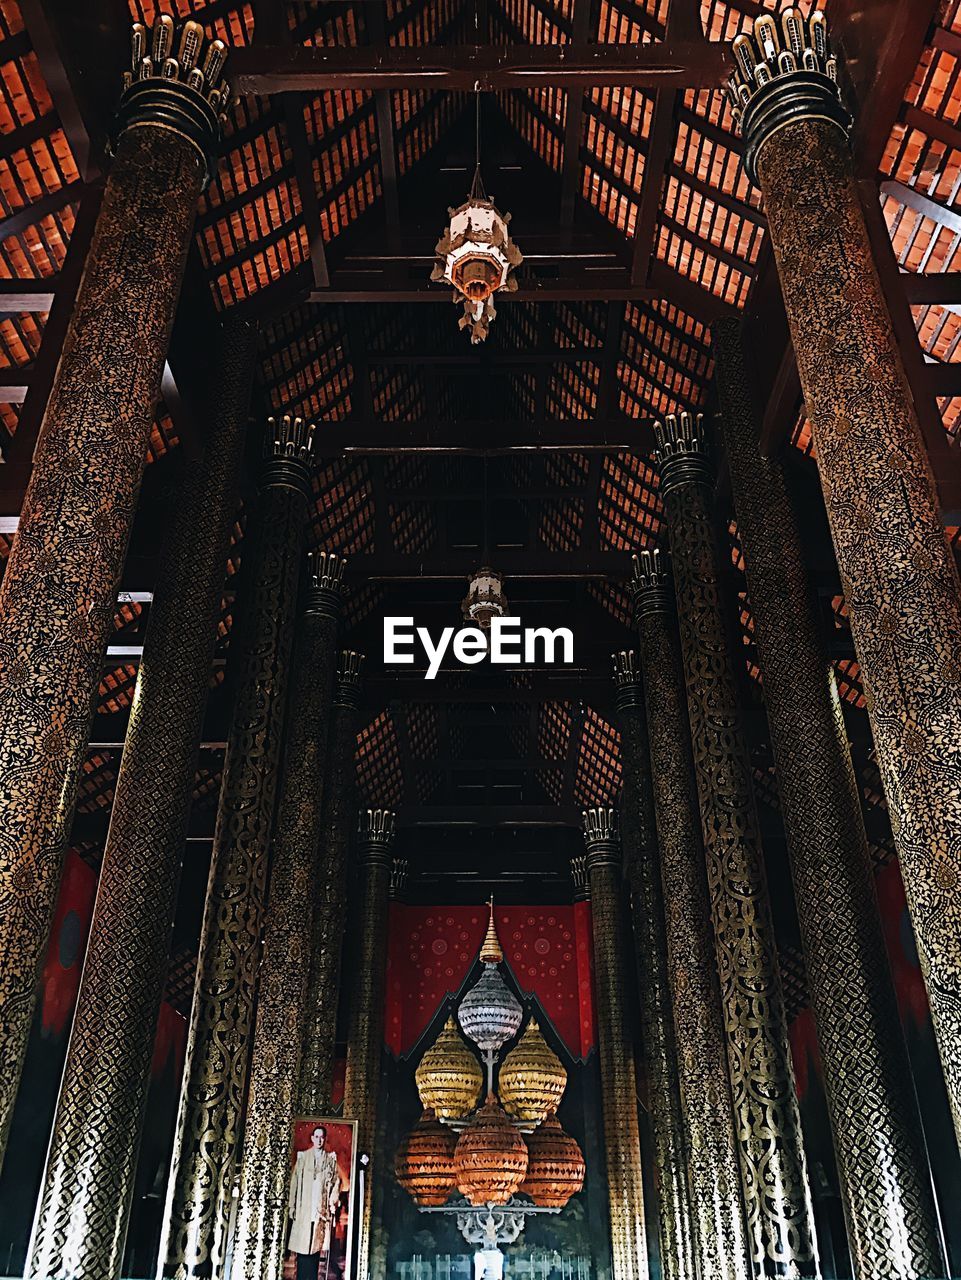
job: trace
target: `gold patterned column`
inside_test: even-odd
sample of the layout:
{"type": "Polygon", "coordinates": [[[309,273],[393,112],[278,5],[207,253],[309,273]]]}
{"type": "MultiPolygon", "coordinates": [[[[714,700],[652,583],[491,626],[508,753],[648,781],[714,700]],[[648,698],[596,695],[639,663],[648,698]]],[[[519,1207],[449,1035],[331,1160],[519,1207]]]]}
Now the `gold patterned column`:
{"type": "Polygon", "coordinates": [[[732,1097],[738,1130],[744,1200],[754,1265],[764,1276],[815,1276],[819,1274],[810,1191],[808,1187],[797,1100],[748,752],[744,737],[730,641],[721,605],[719,552],[715,539],[712,478],[702,420],[686,413],[655,424],[656,458],[672,554],[681,646],[727,1040],[732,1097]]]}
{"type": "Polygon", "coordinates": [[[358,1120],[358,1153],[371,1156],[358,1236],[356,1274],[359,1280],[368,1280],[373,1219],[372,1206],[378,1181],[383,1176],[373,1160],[384,1040],[388,913],[394,863],[390,852],[394,837],[394,813],[378,809],[361,813],[356,850],[361,879],[361,898],[358,919],[359,936],[356,975],[351,987],[344,1107],[345,1118],[358,1120]]]}
{"type": "Polygon", "coordinates": [[[206,46],[200,26],[185,23],[177,44],[171,19],[161,18],[146,51],[147,32],[135,24],[132,67],[118,113],[114,158],[40,433],[17,533],[0,588],[0,1162],[5,1148],[32,1015],[38,971],[50,928],[80,767],[86,752],[96,692],[145,460],[147,445],[199,195],[213,173],[224,95],[220,82],[226,48],[217,40],[206,46]]]}
{"type": "Polygon", "coordinates": [[[298,582],[310,490],[313,429],[297,417],[269,421],[261,474],[261,491],[245,547],[247,599],[237,643],[240,663],[232,725],[227,747],[199,953],[182,1088],[162,1240],[160,1274],[165,1277],[219,1279],[223,1271],[237,1138],[246,1081],[266,882],[267,856],[276,799],[298,582]]]}
{"type": "Polygon", "coordinates": [[[347,912],[347,863],[351,832],[355,818],[354,783],[357,712],[360,704],[360,679],[364,656],[348,649],[340,653],[337,671],[320,840],[317,845],[313,879],[314,905],[306,1023],[300,1073],[300,1113],[307,1116],[328,1114],[332,1108],[331,1093],[334,1069],[343,941],[347,912]]]}
{"type": "Polygon", "coordinates": [[[686,1129],[695,1245],[702,1280],[749,1280],[753,1273],[749,1255],[741,1190],[737,1136],[727,1068],[726,1035],[722,1015],[684,683],[672,587],[659,551],[644,551],[635,562],[632,591],[644,692],[667,937],[667,964],[672,997],[683,1115],[686,1129]]]}
{"type": "Polygon", "coordinates": [[[187,463],[154,594],[115,794],[96,902],[30,1252],[29,1274],[76,1280],[105,1280],[118,1274],[122,1259],[156,1027],[167,969],[170,923],[174,912],[225,574],[231,524],[235,514],[256,348],[256,328],[229,318],[213,353],[215,374],[209,395],[209,426],[203,457],[187,463]]]}
{"type": "Polygon", "coordinates": [[[959,1141],[961,1137],[961,590],[953,554],[945,539],[935,489],[912,398],[876,269],[858,194],[847,137],[849,117],[839,97],[823,14],[809,21],[757,22],[754,34],[736,41],[737,77],[732,87],[745,140],[746,170],[761,189],[817,453],[817,460],[881,771],[959,1141]]]}
{"type": "Polygon", "coordinates": [[[240,1189],[232,1271],[251,1280],[281,1280],[289,1220],[290,1150],[293,1122],[298,1109],[299,1077],[311,952],[316,852],[320,839],[338,623],[341,609],[345,560],[335,555],[317,551],[308,555],[308,581],[294,647],[284,769],[276,820],[245,1125],[240,1189]]]}
{"type": "Polygon", "coordinates": [[[815,599],[805,572],[801,536],[780,461],[760,457],[760,431],[737,320],[712,327],[726,455],[750,599],[804,950],[806,972],[816,1025],[852,1256],[859,1280],[906,1280],[945,1273],[924,1137],[883,937],[860,802],[832,665],[823,646],[815,599]]]}
{"type": "Polygon", "coordinates": [[[663,1280],[697,1280],[692,1231],[692,1209],[688,1181],[688,1152],[682,1120],[671,995],[668,978],[666,932],[650,764],[641,680],[633,651],[613,655],[623,777],[619,814],[625,874],[630,893],[634,946],[638,966],[642,1043],[649,1085],[658,1192],[660,1256],[663,1280]]]}
{"type": "Polygon", "coordinates": [[[616,815],[613,809],[588,809],[584,814],[587,883],[592,907],[593,950],[603,1114],[612,1248],[613,1280],[647,1280],[649,1270],[646,1234],[633,1038],[626,1009],[627,971],[624,916],[622,912],[621,857],[616,830],[616,815]]]}

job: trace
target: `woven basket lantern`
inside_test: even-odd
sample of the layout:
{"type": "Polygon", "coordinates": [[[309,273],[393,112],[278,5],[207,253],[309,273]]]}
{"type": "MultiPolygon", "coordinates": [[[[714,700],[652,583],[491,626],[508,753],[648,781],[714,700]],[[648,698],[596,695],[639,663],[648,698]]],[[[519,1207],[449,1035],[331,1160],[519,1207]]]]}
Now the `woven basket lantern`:
{"type": "Polygon", "coordinates": [[[464,1033],[483,1051],[498,1051],[517,1034],[523,1019],[523,1007],[507,986],[496,966],[486,963],[482,976],[461,1002],[457,1016],[464,1033]]]}
{"type": "Polygon", "coordinates": [[[457,1014],[462,1030],[482,1051],[496,1053],[517,1034],[523,1020],[523,1010],[521,1004],[507,986],[497,967],[505,959],[497,935],[492,898],[487,932],[479,956],[484,966],[482,976],[461,1002],[457,1014]]]}
{"type": "Polygon", "coordinates": [[[494,1096],[490,1094],[485,1105],[481,1107],[467,1129],[460,1136],[455,1151],[455,1174],[458,1191],[473,1205],[505,1205],[524,1182],[528,1165],[528,1149],[523,1137],[514,1126],[494,1096]]]}
{"type": "Polygon", "coordinates": [[[433,1112],[439,1119],[456,1120],[467,1116],[476,1105],[483,1085],[483,1074],[480,1064],[459,1033],[454,1018],[449,1018],[435,1043],[424,1055],[415,1073],[415,1079],[422,1105],[433,1112]]]}
{"type": "Polygon", "coordinates": [[[540,1124],[548,1114],[556,1110],[566,1088],[567,1073],[560,1060],[547,1044],[536,1022],[531,1019],[521,1039],[505,1058],[498,1075],[498,1093],[507,1112],[515,1119],[525,1123],[540,1124]]]}
{"type": "Polygon", "coordinates": [[[457,1136],[450,1128],[438,1121],[432,1111],[426,1109],[421,1118],[396,1153],[394,1170],[397,1180],[419,1207],[441,1207],[455,1188],[454,1155],[457,1136]]]}
{"type": "Polygon", "coordinates": [[[582,1189],[586,1167],[583,1155],[576,1141],[564,1131],[555,1115],[550,1115],[527,1139],[529,1158],[527,1175],[519,1190],[533,1200],[534,1204],[540,1207],[558,1209],[565,1207],[571,1197],[582,1189]]]}

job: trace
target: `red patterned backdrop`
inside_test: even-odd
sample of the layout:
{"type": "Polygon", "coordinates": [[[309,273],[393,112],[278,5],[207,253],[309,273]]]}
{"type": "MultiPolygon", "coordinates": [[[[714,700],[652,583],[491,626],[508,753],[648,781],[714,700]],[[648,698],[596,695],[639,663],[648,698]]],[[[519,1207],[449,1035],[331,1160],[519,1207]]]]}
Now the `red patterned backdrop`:
{"type": "MultiPolygon", "coordinates": [[[[445,999],[459,991],[478,955],[487,925],[488,907],[407,906],[392,903],[389,931],[388,987],[385,1033],[387,1045],[396,1056],[406,1055],[416,1045],[445,999]]],[[[537,998],[554,1029],[575,1058],[584,1059],[596,1043],[591,980],[591,921],[589,904],[579,903],[569,906],[508,907],[495,909],[495,921],[506,961],[521,991],[537,998]]]]}

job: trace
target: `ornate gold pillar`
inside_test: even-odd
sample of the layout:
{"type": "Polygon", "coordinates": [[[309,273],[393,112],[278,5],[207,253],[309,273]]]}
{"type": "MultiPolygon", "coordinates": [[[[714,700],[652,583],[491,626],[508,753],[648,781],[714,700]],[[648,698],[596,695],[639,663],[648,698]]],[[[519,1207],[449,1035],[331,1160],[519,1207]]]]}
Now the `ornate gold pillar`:
{"type": "Polygon", "coordinates": [[[384,1039],[388,914],[394,863],[390,852],[394,837],[394,813],[378,809],[361,813],[356,851],[361,877],[357,970],[351,991],[344,1103],[344,1118],[358,1120],[358,1152],[371,1157],[359,1232],[356,1270],[357,1280],[366,1280],[370,1269],[373,1200],[383,1172],[376,1167],[374,1148],[384,1039]]]}
{"type": "Polygon", "coordinates": [[[297,1112],[300,1067],[310,963],[316,851],[320,840],[336,646],[346,561],[335,555],[315,551],[308,556],[308,582],[294,648],[284,770],[276,821],[245,1125],[233,1271],[251,1280],[281,1280],[289,1220],[290,1152],[293,1120],[297,1112]]]}
{"type": "Polygon", "coordinates": [[[627,968],[621,886],[621,858],[616,829],[616,814],[614,809],[588,809],[584,814],[587,883],[592,908],[593,950],[604,1129],[612,1248],[613,1280],[645,1280],[649,1277],[633,1037],[625,1004],[627,968]]]}
{"type": "Polygon", "coordinates": [[[613,655],[623,774],[623,784],[619,809],[624,868],[630,895],[634,943],[638,969],[642,1043],[650,1089],[650,1102],[657,1176],[661,1270],[665,1280],[697,1280],[692,1231],[692,1209],[688,1183],[688,1153],[682,1119],[671,995],[668,978],[666,933],[650,763],[641,680],[633,651],[613,655]]]}
{"type": "Polygon", "coordinates": [[[340,653],[337,672],[320,839],[316,847],[316,862],[313,877],[314,904],[306,1023],[300,1073],[300,1112],[304,1115],[326,1115],[332,1108],[331,1090],[334,1068],[343,940],[347,913],[347,864],[350,836],[356,809],[354,803],[354,783],[357,712],[360,704],[360,679],[364,656],[346,649],[340,653]]]}
{"type": "Polygon", "coordinates": [[[808,411],[813,427],[819,470],[885,790],[957,1131],[961,1141],[961,591],[953,553],[947,545],[913,400],[875,266],[848,146],[849,115],[840,99],[822,14],[809,21],[757,22],[754,31],[764,55],[749,35],[736,41],[737,76],[731,85],[744,137],[746,171],[761,188],[808,411]]]}
{"type": "Polygon", "coordinates": [[[780,462],[759,456],[760,431],[737,320],[712,327],[726,455],[751,604],[804,950],[806,971],[818,1036],[852,1256],[859,1280],[906,1280],[945,1273],[937,1218],[919,1112],[885,947],[860,803],[833,668],[823,646],[815,599],[805,572],[801,536],[780,462]]]}
{"type": "Polygon", "coordinates": [[[266,883],[267,857],[276,797],[303,536],[308,516],[313,429],[297,417],[269,421],[258,502],[248,532],[245,612],[237,639],[240,667],[232,724],[227,747],[198,960],[184,1074],[161,1248],[160,1275],[181,1280],[222,1276],[231,1199],[236,1142],[246,1082],[266,883]]]}
{"type": "Polygon", "coordinates": [[[655,424],[656,458],[672,553],[681,645],[728,1049],[729,1071],[738,1130],[745,1209],[755,1269],[764,1276],[816,1276],[819,1272],[813,1218],[762,849],[753,792],[751,766],[742,727],[733,656],[721,604],[719,552],[715,540],[712,479],[702,421],[685,414],[655,424]]]}
{"type": "Polygon", "coordinates": [[[115,794],[95,907],[30,1252],[29,1274],[74,1280],[105,1280],[120,1273],[153,1046],[167,968],[170,925],[174,912],[225,573],[231,523],[235,514],[256,348],[256,328],[229,318],[214,351],[215,373],[209,396],[210,423],[203,457],[187,463],[154,594],[115,794]]]}
{"type": "Polygon", "coordinates": [[[727,1067],[726,1034],[722,1016],[684,684],[675,615],[673,588],[659,551],[643,552],[635,564],[632,592],[650,748],[654,802],[665,910],[667,964],[672,997],[683,1118],[686,1130],[695,1246],[702,1280],[750,1280],[752,1273],[741,1192],[738,1145],[727,1067]]]}
{"type": "Polygon", "coordinates": [[[224,95],[220,82],[226,49],[218,40],[206,46],[201,28],[193,21],[183,26],[178,44],[171,19],[161,18],[154,32],[151,56],[145,56],[146,31],[136,23],[131,73],[119,107],[115,154],[38,441],[17,534],[0,587],[0,1161],[4,1152],[32,1016],[37,976],[51,922],[80,769],[88,745],[90,721],[146,455],[146,450],[199,195],[213,173],[224,95]]]}

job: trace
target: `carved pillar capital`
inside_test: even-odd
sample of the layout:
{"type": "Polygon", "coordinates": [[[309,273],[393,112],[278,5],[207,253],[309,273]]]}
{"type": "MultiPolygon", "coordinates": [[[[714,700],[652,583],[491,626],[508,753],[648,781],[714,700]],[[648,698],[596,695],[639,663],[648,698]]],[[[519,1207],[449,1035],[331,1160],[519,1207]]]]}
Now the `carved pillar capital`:
{"type": "Polygon", "coordinates": [[[373,868],[385,868],[390,871],[393,864],[391,850],[395,834],[395,815],[393,811],[382,809],[367,809],[360,812],[358,826],[358,852],[362,865],[369,870],[373,868]]]}
{"type": "Polygon", "coordinates": [[[631,650],[613,654],[612,658],[616,691],[615,698],[617,710],[622,713],[643,710],[643,688],[640,670],[637,664],[635,651],[631,650]]]}
{"type": "Polygon", "coordinates": [[[650,616],[671,616],[675,607],[674,597],[667,554],[656,548],[651,550],[643,550],[637,555],[632,556],[632,576],[630,585],[635,627],[639,626],[642,620],[650,616]]]}
{"type": "Polygon", "coordinates": [[[587,868],[587,859],[585,854],[581,853],[571,858],[571,873],[574,886],[574,902],[590,901],[590,886],[587,868]]]}
{"type": "Polygon", "coordinates": [[[228,49],[220,39],[207,40],[199,23],[190,20],[178,27],[169,15],[159,15],[151,32],[142,23],[135,23],[132,29],[130,69],[124,73],[124,91],[117,110],[115,137],[117,141],[127,130],[141,127],[165,129],[185,139],[195,148],[201,161],[206,189],[215,172],[222,127],[230,100],[230,89],[222,77],[228,49]]]}
{"type": "Polygon", "coordinates": [[[394,901],[403,891],[406,885],[409,866],[407,859],[394,857],[391,863],[391,874],[389,890],[389,898],[394,901]]]}
{"type": "Polygon", "coordinates": [[[274,487],[295,489],[308,498],[311,490],[311,477],[313,462],[314,425],[299,416],[284,415],[278,418],[270,417],[267,421],[260,484],[263,489],[274,487]]]}
{"type": "Polygon", "coordinates": [[[735,120],[744,139],[744,167],[751,181],[758,186],[757,158],[766,141],[786,125],[801,120],[820,120],[836,125],[847,138],[851,130],[852,118],[843,102],[837,80],[837,61],[831,52],[826,18],[822,12],[815,12],[806,21],[798,9],[790,7],[778,19],[768,13],[757,18],[753,27],[734,39],[733,50],[736,69],[727,86],[735,120]]]}
{"type": "Polygon", "coordinates": [[[600,867],[611,866],[620,867],[621,859],[617,826],[617,811],[613,808],[598,808],[584,810],[582,816],[588,872],[600,867]]]}
{"type": "Polygon", "coordinates": [[[339,656],[337,668],[333,703],[334,707],[339,707],[350,710],[355,710],[359,707],[361,695],[361,676],[365,655],[352,650],[342,650],[339,656]]]}
{"type": "Polygon", "coordinates": [[[345,593],[344,575],[347,563],[346,557],[325,551],[312,551],[307,555],[308,577],[304,600],[304,615],[321,617],[338,622],[345,593]]]}
{"type": "Polygon", "coordinates": [[[661,495],[686,485],[710,483],[713,477],[713,470],[710,458],[708,435],[703,414],[693,415],[685,410],[679,415],[666,415],[663,421],[655,421],[653,427],[656,444],[653,456],[659,474],[661,495]]]}

